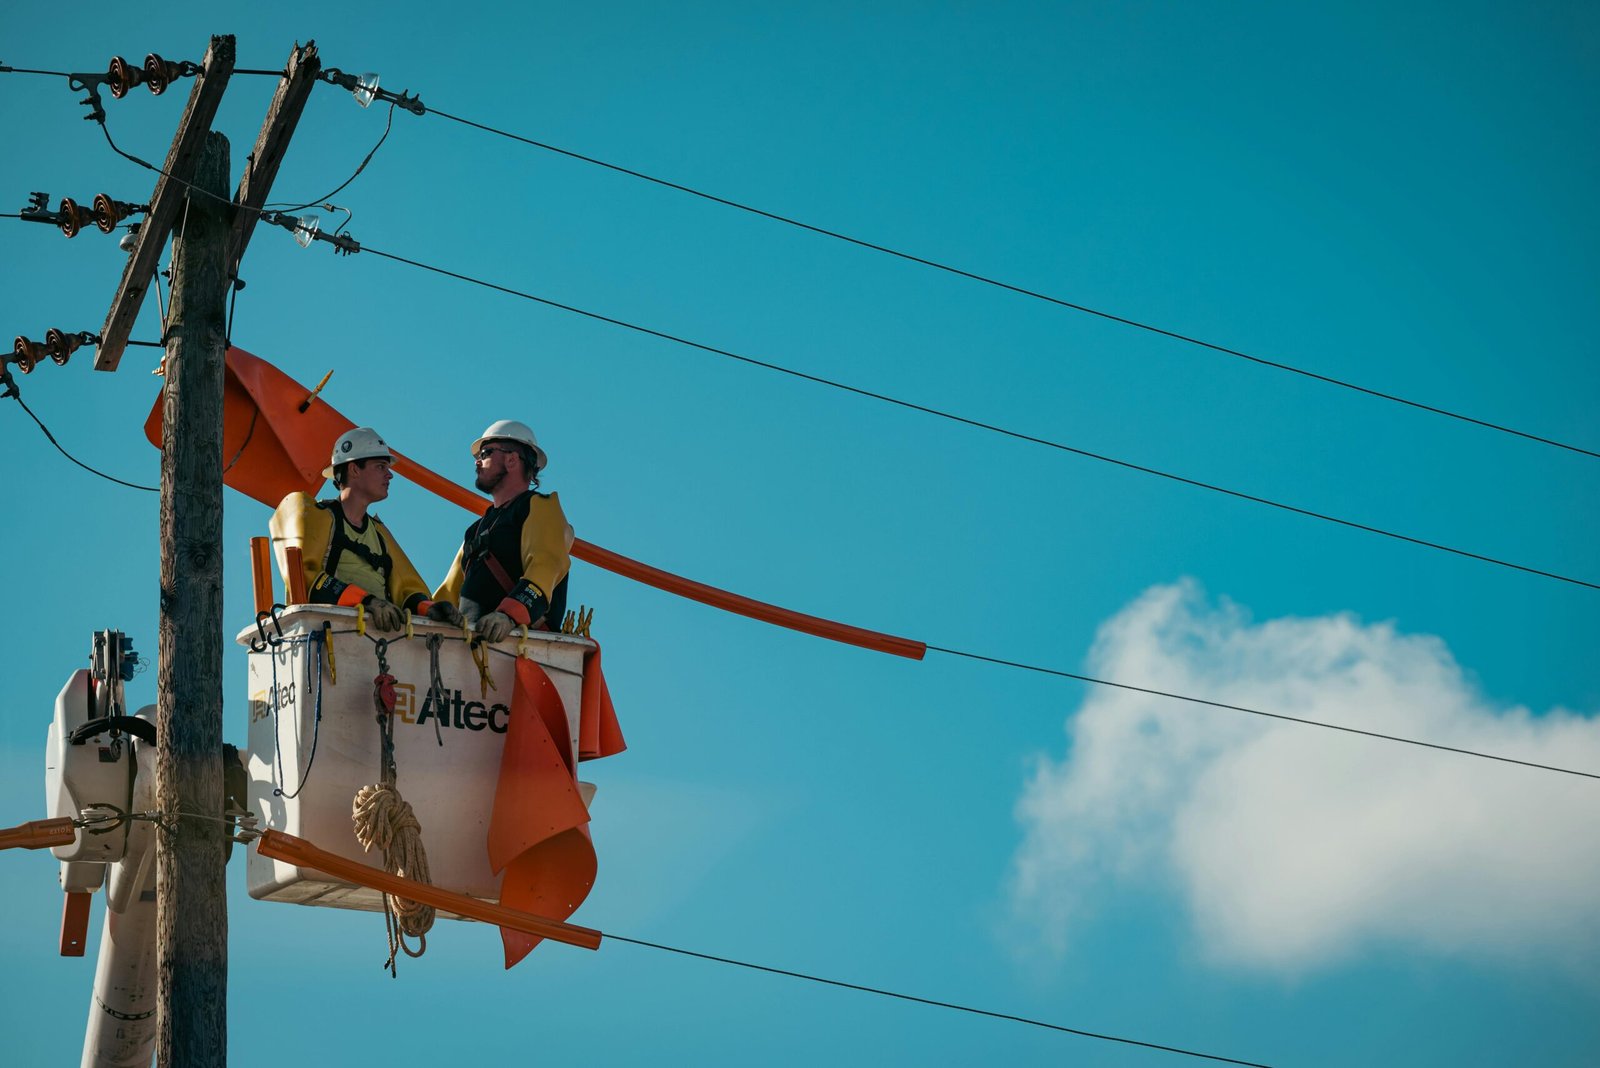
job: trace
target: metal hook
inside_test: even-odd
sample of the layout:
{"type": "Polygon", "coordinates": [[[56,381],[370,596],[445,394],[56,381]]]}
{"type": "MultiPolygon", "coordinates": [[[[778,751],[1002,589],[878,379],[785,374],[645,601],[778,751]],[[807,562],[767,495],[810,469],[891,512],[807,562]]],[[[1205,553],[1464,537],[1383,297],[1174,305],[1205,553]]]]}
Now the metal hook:
{"type": "Polygon", "coordinates": [[[255,621],[258,631],[259,639],[250,639],[250,650],[255,653],[265,652],[272,643],[265,630],[265,620],[270,617],[271,613],[265,609],[256,614],[255,621]]]}
{"type": "Polygon", "coordinates": [[[106,802],[99,802],[82,806],[79,813],[86,813],[92,810],[104,810],[110,812],[110,816],[93,817],[81,814],[74,824],[92,835],[97,835],[109,833],[123,826],[131,817],[130,813],[116,805],[106,802]]]}

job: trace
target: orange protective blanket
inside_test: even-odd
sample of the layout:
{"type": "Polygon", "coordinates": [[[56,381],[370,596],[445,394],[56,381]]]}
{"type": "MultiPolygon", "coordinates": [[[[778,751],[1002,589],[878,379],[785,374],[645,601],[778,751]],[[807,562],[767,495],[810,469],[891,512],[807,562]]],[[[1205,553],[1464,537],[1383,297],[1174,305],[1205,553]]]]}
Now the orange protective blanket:
{"type": "Polygon", "coordinates": [[[623,751],[626,746],[602,670],[599,644],[586,655],[581,695],[579,757],[580,761],[606,757],[623,751]]]}
{"type": "MultiPolygon", "coordinates": [[[[500,904],[553,919],[564,920],[578,908],[593,885],[598,863],[588,829],[589,815],[579,793],[566,712],[559,693],[541,666],[520,657],[516,662],[515,685],[488,836],[488,854],[492,870],[503,873],[500,904]]],[[[542,939],[519,931],[501,927],[506,969],[525,957],[542,939]]],[[[597,736],[606,733],[602,726],[595,727],[597,736]]],[[[615,740],[621,742],[612,717],[615,740]]],[[[584,705],[589,705],[587,681],[584,705]]],[[[604,695],[603,679],[597,690],[604,695]]]]}

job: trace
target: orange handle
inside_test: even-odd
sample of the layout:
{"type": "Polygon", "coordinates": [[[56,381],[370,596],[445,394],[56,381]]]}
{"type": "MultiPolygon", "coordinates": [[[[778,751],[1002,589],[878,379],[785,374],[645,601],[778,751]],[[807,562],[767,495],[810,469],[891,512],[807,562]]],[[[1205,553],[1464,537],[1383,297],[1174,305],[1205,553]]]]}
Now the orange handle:
{"type": "Polygon", "coordinates": [[[92,894],[88,892],[67,892],[65,896],[61,926],[59,950],[61,956],[82,957],[85,953],[87,932],[92,894]]]}
{"type": "Polygon", "coordinates": [[[260,855],[305,867],[311,867],[349,882],[502,927],[592,950],[598,949],[603,936],[600,931],[543,917],[491,903],[416,881],[346,859],[324,850],[303,839],[275,830],[266,830],[255,846],[260,855]]]}
{"type": "Polygon", "coordinates": [[[0,829],[0,850],[11,848],[21,848],[34,849],[72,844],[76,837],[76,829],[71,818],[63,817],[24,823],[15,827],[0,829]]]}
{"type": "MultiPolygon", "coordinates": [[[[570,549],[573,557],[631,579],[724,610],[835,641],[918,660],[924,657],[927,646],[922,642],[860,628],[790,610],[678,576],[578,539],[570,549]]],[[[391,469],[440,497],[481,516],[490,502],[395,452],[391,469]]]]}
{"type": "Polygon", "coordinates": [[[303,559],[301,546],[291,545],[285,548],[287,570],[286,583],[286,603],[291,605],[308,603],[303,566],[303,559]]]}
{"type": "Polygon", "coordinates": [[[270,611],[273,602],[273,586],[269,539],[265,537],[251,537],[250,543],[254,600],[256,613],[270,611]]]}

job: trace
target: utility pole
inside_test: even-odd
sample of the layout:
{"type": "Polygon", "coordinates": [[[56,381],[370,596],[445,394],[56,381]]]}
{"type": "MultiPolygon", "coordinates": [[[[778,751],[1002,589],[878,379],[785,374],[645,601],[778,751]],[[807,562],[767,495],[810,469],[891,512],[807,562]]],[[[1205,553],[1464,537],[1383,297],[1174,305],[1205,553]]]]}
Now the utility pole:
{"type": "Polygon", "coordinates": [[[223,812],[221,652],[222,648],[222,405],[226,340],[226,248],[234,211],[227,193],[229,146],[225,136],[211,131],[206,136],[182,220],[174,235],[171,309],[167,327],[160,504],[160,600],[157,720],[157,799],[160,812],[177,815],[170,834],[159,836],[157,893],[158,1065],[220,1065],[226,1062],[227,933],[224,823],[214,818],[223,812]]]}
{"type": "Polygon", "coordinates": [[[157,1065],[161,1068],[214,1068],[227,1062],[227,930],[222,743],[222,447],[228,292],[321,66],[313,43],[294,47],[234,197],[228,197],[229,143],[209,129],[234,66],[234,37],[213,36],[102,331],[95,367],[115,371],[169,235],[173,241],[172,301],[165,336],[161,482],[156,795],[170,832],[158,836],[157,929],[157,1065]]]}

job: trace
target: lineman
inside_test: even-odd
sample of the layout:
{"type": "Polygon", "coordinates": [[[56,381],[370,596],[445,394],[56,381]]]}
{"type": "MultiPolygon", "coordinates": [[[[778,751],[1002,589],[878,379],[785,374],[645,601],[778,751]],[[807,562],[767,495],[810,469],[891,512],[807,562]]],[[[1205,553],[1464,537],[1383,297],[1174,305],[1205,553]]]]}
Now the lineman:
{"type": "Polygon", "coordinates": [[[548,461],[529,426],[511,419],[493,422],[470,447],[475,460],[476,488],[490,494],[494,502],[484,515],[466,529],[462,545],[442,585],[433,593],[437,602],[454,602],[474,624],[478,635],[492,642],[505,638],[516,624],[539,630],[559,630],[565,613],[572,530],[565,518],[556,495],[537,493],[538,475],[548,461]]]}
{"type": "Polygon", "coordinates": [[[392,455],[387,445],[371,427],[349,430],[335,441],[329,466],[323,473],[339,491],[337,499],[317,501],[304,492],[291,493],[279,505],[268,524],[282,570],[287,574],[285,548],[290,545],[300,546],[309,599],[312,604],[364,605],[376,629],[389,632],[404,628],[407,611],[456,624],[461,617],[453,604],[429,600],[427,587],[382,521],[367,509],[388,496],[392,455]]]}

